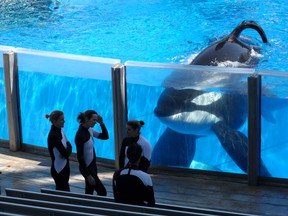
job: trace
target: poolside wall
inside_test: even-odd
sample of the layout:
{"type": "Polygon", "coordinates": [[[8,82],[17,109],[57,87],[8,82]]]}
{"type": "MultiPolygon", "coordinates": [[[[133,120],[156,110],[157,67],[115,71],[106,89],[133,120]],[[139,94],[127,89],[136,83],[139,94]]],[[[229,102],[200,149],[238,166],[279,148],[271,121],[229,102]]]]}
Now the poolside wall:
{"type": "MultiPolygon", "coordinates": [[[[75,78],[93,80],[103,80],[108,82],[108,87],[104,85],[99,91],[102,95],[104,89],[105,94],[112,102],[112,107],[105,103],[106,97],[100,98],[102,106],[107,106],[107,128],[114,132],[112,134],[113,152],[110,145],[102,151],[111,151],[113,155],[102,159],[115,159],[114,167],[118,168],[118,153],[122,139],[125,135],[125,124],[129,116],[129,112],[134,112],[128,107],[142,107],[146,105],[141,102],[129,101],[129,90],[126,89],[128,84],[167,88],[197,88],[203,90],[209,87],[208,91],[220,90],[221,91],[230,91],[234,89],[248,92],[249,101],[248,106],[248,128],[245,129],[248,136],[248,165],[247,182],[251,185],[255,185],[259,184],[259,179],[264,178],[260,176],[261,140],[261,117],[259,116],[261,111],[261,80],[262,76],[272,76],[269,71],[257,72],[253,69],[225,68],[185,65],[164,64],[127,61],[121,64],[119,59],[109,59],[84,56],[71,55],[59,53],[46,52],[8,47],[0,47],[0,51],[3,56],[3,62],[0,61],[0,65],[3,65],[5,76],[5,90],[6,108],[4,112],[7,116],[5,120],[8,122],[7,135],[1,138],[4,144],[13,151],[22,150],[35,145],[33,138],[36,135],[22,126],[35,127],[45,131],[44,135],[42,134],[37,139],[46,141],[47,122],[42,124],[42,120],[37,119],[31,119],[37,114],[43,117],[43,113],[29,113],[29,110],[24,111],[20,108],[27,106],[27,102],[32,99],[30,96],[35,100],[44,98],[53,102],[60,104],[58,107],[62,107],[64,111],[66,119],[75,119],[75,113],[69,113],[69,108],[72,104],[65,105],[62,98],[54,97],[49,95],[49,91],[45,93],[41,92],[41,96],[37,97],[28,94],[24,96],[22,90],[22,100],[18,89],[33,89],[33,86],[18,87],[21,82],[21,76],[19,77],[18,71],[26,71],[25,79],[29,78],[29,73],[40,73],[36,85],[42,85],[41,79],[48,76],[65,77],[70,77],[76,87],[78,82],[73,80],[75,78]],[[221,78],[215,83],[215,73],[220,74],[225,77],[230,76],[229,80],[221,78]],[[214,82],[206,82],[209,75],[214,82]],[[205,73],[205,77],[198,77],[201,72],[205,73]],[[238,87],[239,80],[245,84],[238,87]],[[197,81],[197,85],[190,80],[197,81]],[[24,103],[23,96],[26,100],[24,103]]],[[[65,127],[65,131],[75,131],[76,129],[74,124],[72,127],[65,127]]],[[[47,85],[52,85],[51,88],[57,87],[57,82],[53,87],[54,81],[50,81],[47,85]]],[[[45,152],[45,148],[37,147],[37,144],[34,149],[45,152]]],[[[80,90],[76,88],[73,88],[73,84],[69,88],[76,92],[80,90]]],[[[47,106],[45,112],[50,112],[52,107],[47,106]]],[[[149,104],[148,98],[141,98],[141,101],[145,101],[149,104]]],[[[91,86],[88,82],[83,88],[88,87],[88,91],[91,86]]],[[[75,99],[75,103],[82,103],[74,95],[75,99]]],[[[38,105],[41,110],[42,99],[38,105]]],[[[275,73],[277,76],[282,77],[281,73],[275,73]]],[[[152,123],[156,121],[150,116],[152,123]]],[[[132,113],[129,118],[133,117],[132,113]]]]}

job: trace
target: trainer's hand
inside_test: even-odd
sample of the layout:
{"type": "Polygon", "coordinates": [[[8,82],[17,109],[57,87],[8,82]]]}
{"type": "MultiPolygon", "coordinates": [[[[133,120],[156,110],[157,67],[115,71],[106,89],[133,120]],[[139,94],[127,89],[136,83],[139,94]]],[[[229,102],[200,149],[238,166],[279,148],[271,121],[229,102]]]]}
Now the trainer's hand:
{"type": "Polygon", "coordinates": [[[97,120],[97,121],[99,124],[103,124],[103,120],[102,116],[98,115],[97,120]]]}

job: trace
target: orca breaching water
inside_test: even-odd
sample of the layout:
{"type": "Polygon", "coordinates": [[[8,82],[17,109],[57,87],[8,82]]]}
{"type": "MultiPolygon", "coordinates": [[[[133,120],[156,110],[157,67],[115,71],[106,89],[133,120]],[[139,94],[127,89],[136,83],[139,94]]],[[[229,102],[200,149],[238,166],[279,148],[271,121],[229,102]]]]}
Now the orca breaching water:
{"type": "MultiPolygon", "coordinates": [[[[156,143],[153,150],[152,163],[159,165],[164,165],[185,167],[189,167],[194,157],[197,138],[207,136],[212,133],[216,135],[224,149],[243,172],[247,174],[248,158],[248,140],[245,134],[237,130],[245,123],[247,116],[247,94],[209,92],[193,89],[181,89],[167,88],[161,93],[156,107],[154,113],[167,128],[156,143]]],[[[252,52],[260,52],[256,46],[250,45],[240,40],[239,36],[244,29],[250,28],[256,30],[261,36],[263,43],[268,43],[267,38],[262,28],[255,21],[243,21],[226,37],[214,43],[205,49],[194,58],[190,64],[195,65],[199,65],[216,66],[220,63],[228,61],[243,63],[249,67],[253,67],[257,64],[259,60],[252,60],[252,52]]],[[[265,176],[270,176],[270,174],[262,161],[261,174],[265,176]]]]}

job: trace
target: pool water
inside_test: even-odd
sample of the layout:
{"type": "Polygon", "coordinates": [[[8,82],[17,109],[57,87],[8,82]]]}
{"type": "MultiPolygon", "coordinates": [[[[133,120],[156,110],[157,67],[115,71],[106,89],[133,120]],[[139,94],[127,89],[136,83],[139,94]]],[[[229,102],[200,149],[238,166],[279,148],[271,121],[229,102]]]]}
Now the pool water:
{"type": "MultiPolygon", "coordinates": [[[[260,69],[287,71],[288,48],[287,41],[288,22],[287,5],[280,0],[269,0],[264,2],[260,0],[208,0],[204,1],[194,0],[167,0],[140,0],[135,1],[113,0],[104,1],[98,0],[71,1],[66,0],[60,1],[60,5],[55,8],[55,4],[51,4],[49,8],[43,7],[31,8],[28,3],[24,4],[20,2],[30,2],[26,0],[22,0],[16,4],[2,2],[0,9],[0,44],[18,47],[94,56],[121,59],[122,63],[128,60],[149,62],[186,63],[190,56],[198,53],[214,41],[231,32],[242,20],[253,20],[259,23],[265,31],[271,46],[263,46],[264,57],[259,65],[260,69]]],[[[242,35],[252,36],[262,47],[261,38],[254,30],[245,30],[242,35]]]]}
{"type": "MultiPolygon", "coordinates": [[[[0,45],[33,49],[119,59],[123,62],[128,60],[146,62],[153,62],[187,64],[191,58],[213,42],[228,34],[243,20],[253,20],[262,26],[271,45],[262,44],[261,39],[256,31],[248,29],[244,31],[243,35],[251,40],[262,48],[262,57],[256,70],[275,70],[283,72],[287,72],[288,47],[287,43],[288,37],[288,6],[279,0],[273,1],[247,0],[208,0],[204,1],[194,0],[136,0],[106,0],[59,1],[61,5],[50,4],[31,6],[30,0],[12,1],[0,0],[0,45]]],[[[113,130],[112,121],[107,120],[113,118],[111,99],[105,96],[111,95],[111,85],[104,82],[94,80],[65,78],[40,74],[20,73],[21,79],[27,80],[20,85],[22,97],[28,99],[22,103],[29,104],[21,109],[26,116],[33,116],[35,122],[39,122],[38,127],[49,131],[49,123],[43,120],[43,115],[50,112],[49,107],[55,107],[64,110],[66,119],[65,130],[72,141],[78,126],[75,120],[78,113],[92,106],[100,112],[107,121],[107,127],[113,130]],[[104,86],[105,92],[98,93],[94,86],[104,86]],[[53,89],[50,85],[57,85],[63,93],[60,97],[57,89],[53,89]],[[42,82],[38,87],[28,88],[35,82],[42,82]],[[90,99],[91,95],[97,95],[99,103],[90,99]],[[80,99],[75,100],[80,95],[88,96],[80,99]],[[83,90],[77,86],[87,86],[83,90]],[[89,88],[89,94],[84,93],[89,88]],[[51,96],[47,97],[47,91],[51,96]],[[54,104],[57,97],[57,105],[54,104]]],[[[129,119],[143,119],[147,125],[142,129],[142,133],[154,145],[166,128],[153,114],[153,110],[163,89],[135,84],[128,84],[128,113],[129,119]],[[148,100],[134,100],[144,96],[148,100]]],[[[267,165],[273,176],[287,178],[285,156],[288,152],[288,141],[283,135],[288,116],[283,111],[272,113],[277,120],[277,127],[269,121],[264,120],[264,126],[263,131],[277,131],[277,140],[273,139],[275,134],[263,134],[263,138],[268,141],[263,145],[263,156],[267,165]]],[[[199,138],[195,147],[195,155],[190,167],[194,168],[241,173],[243,172],[236,166],[220,144],[216,136],[199,138]]],[[[46,133],[36,134],[29,118],[23,118],[23,135],[26,142],[41,146],[46,146],[46,133]]],[[[97,156],[114,159],[113,134],[111,130],[111,141],[103,145],[96,142],[97,156]]],[[[0,104],[1,116],[6,108],[5,104],[0,104]]],[[[241,127],[241,131],[247,132],[247,122],[241,127]]],[[[6,135],[2,127],[0,133],[6,135]]],[[[0,95],[2,101],[3,91],[0,95]]]]}

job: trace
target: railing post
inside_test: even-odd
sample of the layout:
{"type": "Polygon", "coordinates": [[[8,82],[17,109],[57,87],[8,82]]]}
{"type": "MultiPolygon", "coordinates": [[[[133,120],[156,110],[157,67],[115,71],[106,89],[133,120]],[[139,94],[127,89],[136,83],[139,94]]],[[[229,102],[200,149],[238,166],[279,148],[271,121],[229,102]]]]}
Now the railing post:
{"type": "Polygon", "coordinates": [[[114,125],[114,132],[115,160],[115,168],[119,170],[119,155],[122,141],[126,134],[127,112],[127,103],[126,82],[126,67],[122,64],[116,64],[116,65],[112,67],[112,83],[113,103],[114,125]]]}
{"type": "Polygon", "coordinates": [[[15,151],[19,150],[21,147],[21,126],[20,109],[20,105],[19,101],[20,99],[19,92],[18,71],[17,54],[11,51],[10,51],[3,54],[4,72],[5,81],[6,95],[6,105],[8,117],[9,137],[9,146],[10,150],[15,151]]]}
{"type": "Polygon", "coordinates": [[[261,143],[261,75],[255,75],[248,78],[248,185],[254,186],[259,184],[258,183],[260,173],[261,143]]]}

